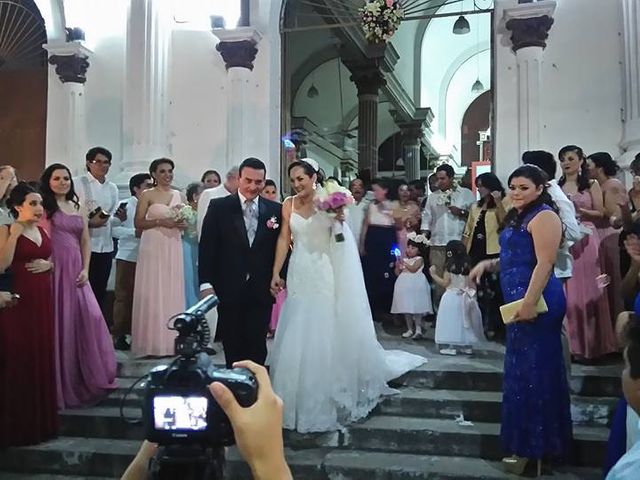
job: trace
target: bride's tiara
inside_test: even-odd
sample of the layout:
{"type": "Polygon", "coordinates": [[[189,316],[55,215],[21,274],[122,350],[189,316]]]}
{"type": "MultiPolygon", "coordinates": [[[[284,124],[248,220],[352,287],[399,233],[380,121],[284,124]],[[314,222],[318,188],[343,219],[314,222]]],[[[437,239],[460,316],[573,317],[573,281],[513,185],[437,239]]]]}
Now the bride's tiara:
{"type": "Polygon", "coordinates": [[[300,160],[301,162],[306,163],[311,166],[316,173],[319,172],[319,166],[318,162],[310,158],[305,158],[300,160]]]}

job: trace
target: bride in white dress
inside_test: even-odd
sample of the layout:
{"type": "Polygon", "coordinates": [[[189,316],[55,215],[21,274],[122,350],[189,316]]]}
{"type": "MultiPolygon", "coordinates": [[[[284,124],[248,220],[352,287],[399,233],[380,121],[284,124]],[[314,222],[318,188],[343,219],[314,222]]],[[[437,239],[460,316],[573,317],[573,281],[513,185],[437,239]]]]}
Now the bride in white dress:
{"type": "Polygon", "coordinates": [[[301,432],[316,432],[337,430],[368,415],[384,395],[397,393],[387,386],[387,382],[426,362],[425,358],[400,351],[385,351],[377,340],[367,297],[356,243],[347,225],[343,224],[344,242],[336,242],[331,232],[332,220],[326,213],[315,210],[313,201],[318,180],[318,166],[312,159],[290,164],[289,175],[297,195],[286,199],[283,205],[281,230],[276,251],[272,289],[275,293],[285,285],[279,275],[292,241],[293,247],[287,274],[287,298],[283,306],[273,346],[267,359],[274,389],[284,402],[284,427],[301,432]]]}

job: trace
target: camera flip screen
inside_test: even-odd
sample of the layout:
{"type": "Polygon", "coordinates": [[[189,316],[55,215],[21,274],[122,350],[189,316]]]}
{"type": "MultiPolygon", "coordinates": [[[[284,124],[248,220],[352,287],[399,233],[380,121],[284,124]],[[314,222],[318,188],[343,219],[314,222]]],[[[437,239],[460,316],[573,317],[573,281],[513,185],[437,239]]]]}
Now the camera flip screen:
{"type": "Polygon", "coordinates": [[[158,396],[153,399],[153,407],[154,425],[156,430],[169,431],[177,430],[188,431],[202,431],[206,429],[207,425],[207,413],[208,401],[206,397],[202,396],[158,396]]]}

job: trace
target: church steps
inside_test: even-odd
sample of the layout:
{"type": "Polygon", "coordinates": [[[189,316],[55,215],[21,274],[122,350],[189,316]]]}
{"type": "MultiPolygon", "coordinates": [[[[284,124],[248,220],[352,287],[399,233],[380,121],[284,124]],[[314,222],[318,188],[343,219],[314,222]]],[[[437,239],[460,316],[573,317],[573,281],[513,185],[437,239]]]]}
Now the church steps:
{"type": "MultiPolygon", "coordinates": [[[[391,453],[381,455],[375,452],[314,449],[299,451],[287,449],[286,455],[296,480],[426,480],[437,479],[460,480],[476,479],[495,480],[512,478],[502,472],[499,463],[464,457],[444,457],[391,453]]],[[[136,453],[140,443],[123,440],[108,440],[77,438],[62,438],[48,443],[44,446],[37,446],[11,450],[11,455],[0,456],[0,467],[6,471],[22,469],[28,464],[32,474],[0,473],[0,480],[18,480],[29,478],[36,480],[81,479],[99,480],[103,478],[118,478],[136,453]]],[[[235,449],[230,449],[227,456],[226,480],[245,480],[250,478],[248,468],[235,449]]],[[[597,480],[599,472],[593,469],[554,469],[554,474],[545,477],[567,480],[597,480]]]]}

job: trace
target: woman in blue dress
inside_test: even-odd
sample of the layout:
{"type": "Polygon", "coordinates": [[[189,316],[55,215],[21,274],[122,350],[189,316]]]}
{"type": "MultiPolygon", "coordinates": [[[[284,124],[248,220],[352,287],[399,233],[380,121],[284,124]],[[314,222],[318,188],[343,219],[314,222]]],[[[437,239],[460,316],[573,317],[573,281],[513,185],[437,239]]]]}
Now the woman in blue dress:
{"type": "Polygon", "coordinates": [[[188,225],[182,235],[185,295],[185,308],[188,309],[199,301],[199,288],[197,263],[198,261],[198,238],[196,226],[197,220],[197,208],[198,200],[204,187],[202,183],[197,182],[190,184],[187,188],[185,194],[188,204],[180,211],[188,225]]]}
{"type": "Polygon", "coordinates": [[[483,273],[500,271],[501,285],[505,303],[524,300],[508,325],[504,369],[501,438],[503,448],[510,456],[503,459],[504,468],[511,473],[522,474],[528,463],[536,463],[539,475],[542,459],[560,459],[569,456],[572,439],[572,428],[570,412],[570,399],[561,346],[561,328],[566,308],[566,301],[560,281],[554,276],[553,269],[558,249],[562,241],[562,224],[554,209],[553,203],[545,188],[546,176],[537,166],[525,165],[515,170],[509,178],[510,195],[513,207],[505,219],[505,228],[500,236],[500,259],[482,261],[469,276],[477,281],[483,273]],[[549,311],[538,315],[536,307],[542,295],[549,311]]]}

